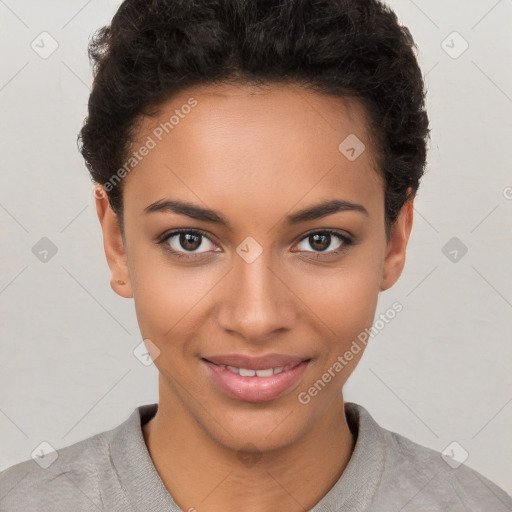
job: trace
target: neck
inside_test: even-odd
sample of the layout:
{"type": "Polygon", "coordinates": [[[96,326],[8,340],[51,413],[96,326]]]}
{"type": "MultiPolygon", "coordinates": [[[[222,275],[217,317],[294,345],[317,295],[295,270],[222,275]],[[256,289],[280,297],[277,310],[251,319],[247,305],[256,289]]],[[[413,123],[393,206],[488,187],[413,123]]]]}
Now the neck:
{"type": "Polygon", "coordinates": [[[299,439],[282,448],[256,455],[240,453],[220,444],[206,433],[178,402],[160,399],[157,413],[143,428],[144,438],[155,467],[167,489],[179,507],[185,511],[195,511],[224,512],[228,510],[243,510],[249,512],[282,510],[301,512],[309,510],[323,498],[340,477],[349,462],[355,443],[355,439],[346,421],[343,398],[340,392],[340,399],[334,402],[321,420],[299,439]]]}

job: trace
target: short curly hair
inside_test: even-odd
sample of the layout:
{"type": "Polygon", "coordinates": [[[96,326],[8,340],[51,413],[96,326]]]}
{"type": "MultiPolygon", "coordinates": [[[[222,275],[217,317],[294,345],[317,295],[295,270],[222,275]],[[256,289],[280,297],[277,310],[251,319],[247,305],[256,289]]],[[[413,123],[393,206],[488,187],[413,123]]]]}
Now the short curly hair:
{"type": "MultiPolygon", "coordinates": [[[[94,183],[105,184],[126,159],[138,121],[174,95],[190,86],[216,84],[293,84],[317,92],[343,97],[355,97],[364,107],[378,171],[385,181],[385,229],[388,236],[402,206],[415,195],[426,164],[427,140],[429,133],[423,78],[415,54],[416,45],[408,29],[398,23],[396,14],[382,2],[374,0],[124,0],[109,25],[99,29],[89,42],[89,57],[93,65],[94,80],[88,104],[88,115],[78,136],[78,144],[94,183]]],[[[122,223],[122,183],[107,192],[110,205],[122,223]]]]}

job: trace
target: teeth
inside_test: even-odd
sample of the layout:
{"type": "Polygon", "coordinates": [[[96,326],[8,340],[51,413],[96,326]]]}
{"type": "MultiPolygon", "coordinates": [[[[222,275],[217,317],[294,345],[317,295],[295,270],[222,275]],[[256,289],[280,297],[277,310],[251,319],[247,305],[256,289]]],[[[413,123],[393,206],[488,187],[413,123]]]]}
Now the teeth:
{"type": "Polygon", "coordinates": [[[271,368],[267,369],[261,370],[256,370],[256,375],[259,377],[268,377],[273,375],[273,369],[271,368]]]}
{"type": "Polygon", "coordinates": [[[246,377],[252,377],[256,376],[261,377],[269,377],[273,375],[278,374],[291,368],[297,365],[296,364],[290,365],[283,367],[270,368],[261,370],[255,370],[243,368],[239,368],[232,366],[227,366],[221,364],[220,367],[226,369],[231,372],[246,377]]]}

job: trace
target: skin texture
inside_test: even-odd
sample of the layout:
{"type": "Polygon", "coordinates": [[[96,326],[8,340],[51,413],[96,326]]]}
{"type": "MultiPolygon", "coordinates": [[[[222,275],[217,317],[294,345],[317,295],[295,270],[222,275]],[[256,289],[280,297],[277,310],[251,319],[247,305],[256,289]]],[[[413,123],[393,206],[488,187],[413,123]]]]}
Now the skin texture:
{"type": "MultiPolygon", "coordinates": [[[[355,440],[344,415],[342,387],[360,360],[362,349],[307,406],[298,402],[298,394],[308,389],[349,347],[358,334],[373,323],[379,292],[391,288],[402,272],[413,216],[413,199],[404,205],[387,242],[384,227],[384,183],[374,168],[363,108],[355,99],[333,97],[290,86],[272,86],[265,90],[247,86],[213,85],[190,88],[162,104],[157,116],[142,118],[133,146],[134,150],[192,96],[199,103],[151,150],[123,180],[125,239],[107,199],[98,194],[96,204],[114,291],[124,297],[133,297],[142,337],[151,340],[161,353],[154,360],[159,372],[159,410],[144,429],[145,440],[160,477],[182,510],[235,511],[299,511],[311,509],[338,480],[350,459],[355,440]],[[201,357],[216,354],[239,353],[255,356],[277,352],[312,359],[298,386],[269,402],[251,403],[229,398],[212,384],[201,357]],[[147,205],[162,199],[178,199],[219,211],[231,223],[231,229],[170,212],[143,213],[147,205]],[[165,232],[177,228],[201,229],[210,235],[196,251],[197,259],[185,260],[172,255],[156,239],[165,232]],[[368,212],[344,211],[291,226],[282,223],[286,215],[333,198],[362,204],[368,212]],[[325,253],[307,236],[329,228],[351,235],[355,243],[347,246],[333,235],[325,253]],[[337,148],[350,133],[364,142],[367,149],[354,161],[349,161],[337,148]],[[263,248],[259,258],[248,264],[235,250],[250,235],[263,248]],[[256,453],[257,462],[248,463],[244,451],[256,453]],[[332,257],[341,246],[347,249],[332,257]]],[[[184,254],[193,254],[181,245],[179,236],[173,237],[172,247],[184,254]]]]}

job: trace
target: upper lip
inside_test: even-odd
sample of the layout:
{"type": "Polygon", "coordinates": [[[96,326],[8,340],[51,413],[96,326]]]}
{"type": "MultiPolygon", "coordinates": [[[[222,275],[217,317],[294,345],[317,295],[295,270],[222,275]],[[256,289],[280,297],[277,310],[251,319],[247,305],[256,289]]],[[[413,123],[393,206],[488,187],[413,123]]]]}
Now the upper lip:
{"type": "Polygon", "coordinates": [[[256,357],[247,356],[242,354],[236,354],[214,355],[202,358],[206,360],[219,365],[233,366],[233,367],[256,370],[260,370],[298,364],[309,359],[298,356],[272,353],[264,356],[256,357]]]}

